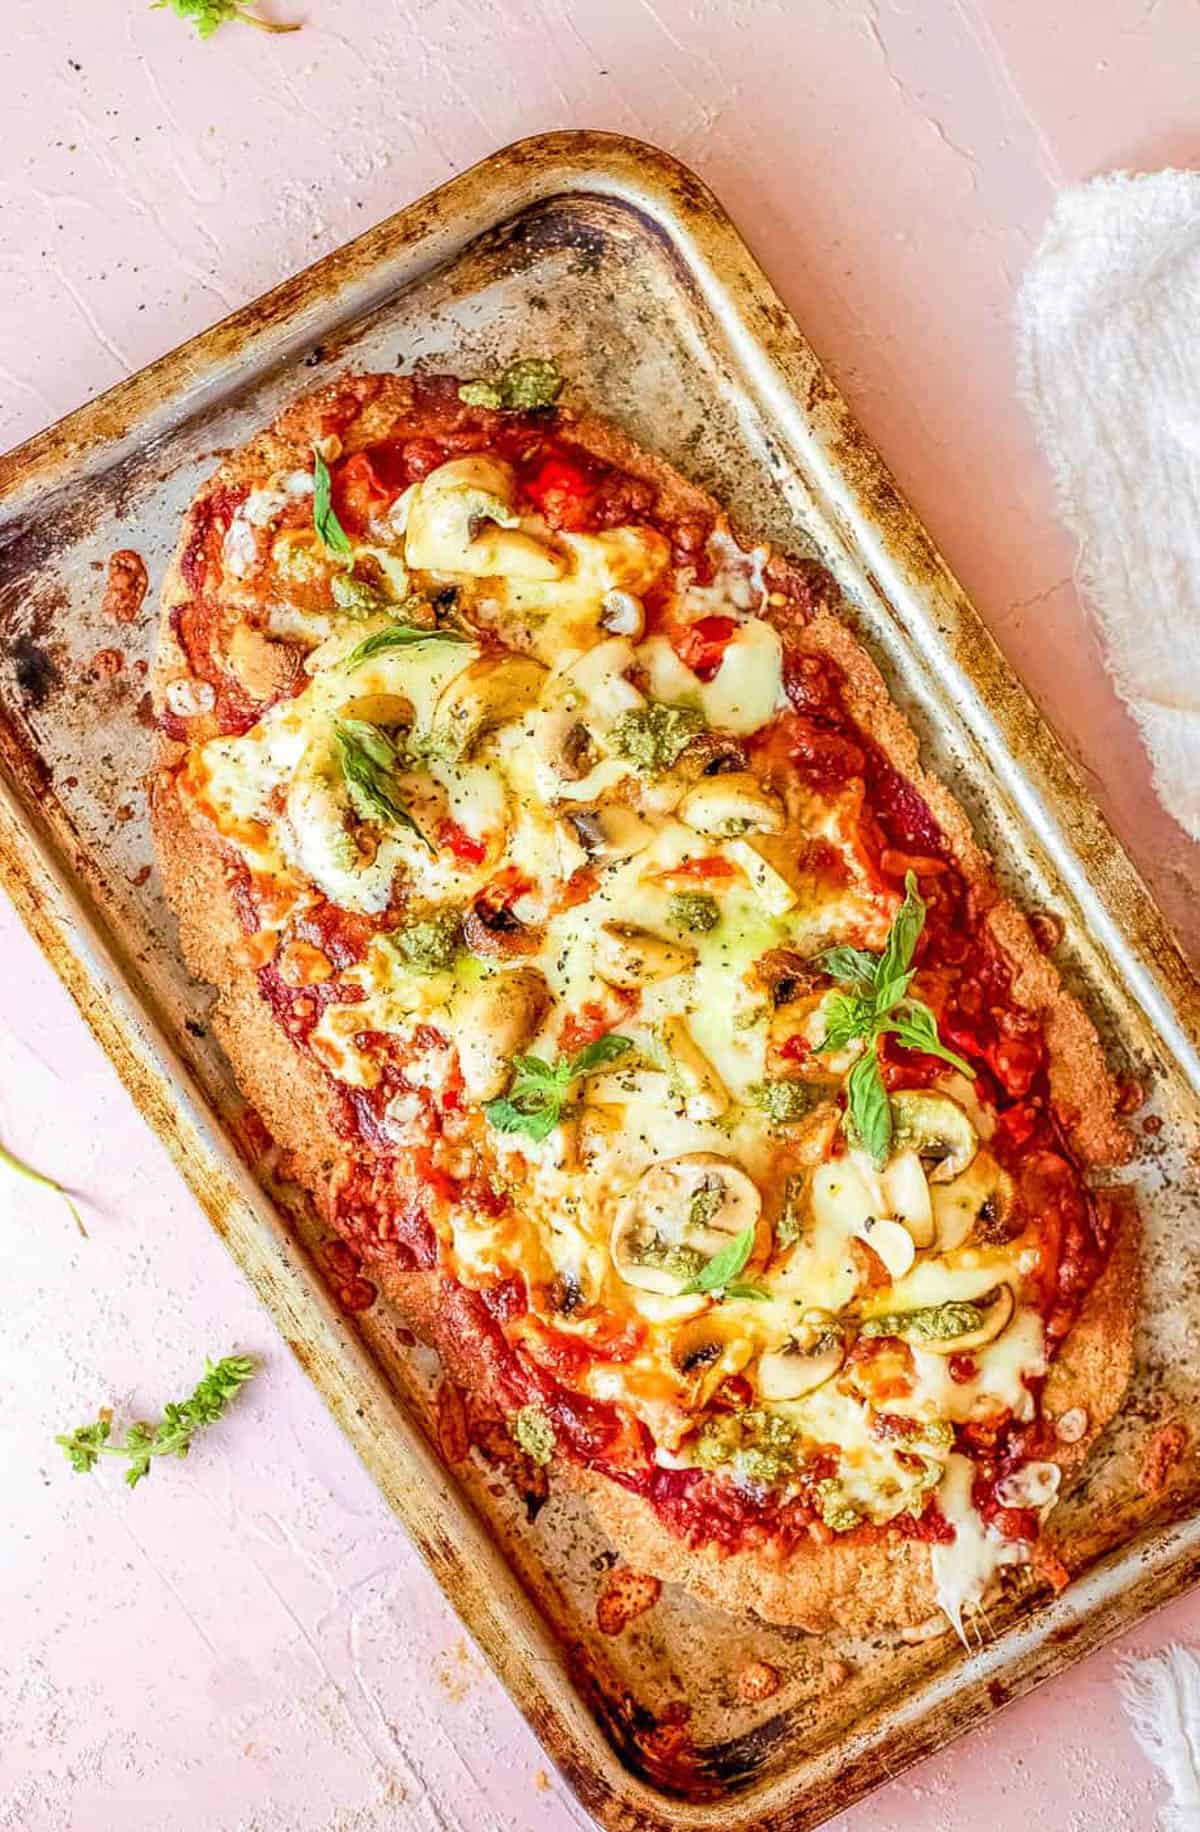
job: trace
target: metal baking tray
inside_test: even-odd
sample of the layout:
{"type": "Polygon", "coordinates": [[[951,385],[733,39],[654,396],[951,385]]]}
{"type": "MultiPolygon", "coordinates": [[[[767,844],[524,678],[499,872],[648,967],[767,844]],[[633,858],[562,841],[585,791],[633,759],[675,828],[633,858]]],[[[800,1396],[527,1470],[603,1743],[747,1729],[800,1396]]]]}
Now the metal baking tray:
{"type": "Polygon", "coordinates": [[[607,1828],[810,1828],[1190,1584],[1200,1571],[1200,1471],[1185,1457],[1165,1495],[1140,1493],[1138,1463],[1155,1425],[1194,1412],[1196,1398],[1200,991],[1142,883],[721,208],[693,174],[657,150],[606,135],[560,132],[505,149],[0,460],[0,877],[195,1193],[564,1776],[607,1828]],[[1126,1174],[1144,1214],[1146,1275],[1135,1378],[1127,1404],[1063,1506],[1091,1553],[1087,1570],[1055,1601],[1029,1587],[999,1605],[970,1655],[951,1638],[816,1638],[722,1615],[672,1590],[616,1639],[597,1631],[596,1594],[613,1559],[582,1503],[557,1492],[531,1523],[489,1469],[438,1457],[432,1357],[408,1345],[382,1305],[354,1319],[341,1314],[321,1274],[320,1238],[295,1192],[260,1188],[238,1150],[240,1100],[206,1027],[207,991],[187,979],[152,865],[143,780],[151,756],[145,676],[155,640],[156,591],[185,504],[213,465],[300,390],[349,366],[444,365],[471,373],[527,349],[555,350],[578,392],[717,494],[747,528],[821,559],[838,579],[846,609],[920,735],[927,757],[960,796],[1024,905],[1056,912],[1064,927],[1060,966],[1098,1021],[1116,1064],[1144,1087],[1139,1158],[1126,1174]],[[100,611],[107,555],[128,546],[144,555],[153,587],[137,622],[115,629],[100,611]],[[757,1705],[739,1700],[735,1675],[753,1657],[778,1670],[778,1691],[757,1705]]]}

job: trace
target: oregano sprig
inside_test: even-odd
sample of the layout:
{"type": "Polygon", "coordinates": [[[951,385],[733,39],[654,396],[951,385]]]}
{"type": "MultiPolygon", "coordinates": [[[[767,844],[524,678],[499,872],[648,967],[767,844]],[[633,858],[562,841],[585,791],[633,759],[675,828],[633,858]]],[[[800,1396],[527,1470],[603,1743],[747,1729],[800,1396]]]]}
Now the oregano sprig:
{"type": "Polygon", "coordinates": [[[267,19],[248,9],[238,0],[151,0],[151,10],[169,9],[182,19],[192,24],[201,39],[207,39],[225,22],[238,21],[272,34],[290,33],[302,29],[298,23],[279,22],[267,19]]]}
{"type": "Polygon", "coordinates": [[[893,1140],[893,1116],[879,1065],[877,1041],[885,1033],[894,1034],[902,1046],[936,1056],[971,1079],[974,1073],[969,1063],[941,1043],[934,1014],[925,1003],[910,996],[914,952],[925,922],[926,906],[920,897],[915,876],[911,871],[905,877],[905,897],[894,919],[880,955],[846,946],[833,947],[818,957],[818,964],[847,990],[834,994],[825,1005],[825,1034],[815,1050],[829,1054],[860,1038],[866,1046],[846,1077],[847,1115],[851,1132],[880,1168],[886,1163],[893,1140]]]}
{"type": "Polygon", "coordinates": [[[0,1165],[33,1184],[48,1190],[61,1197],[73,1219],[82,1238],[89,1238],[80,1213],[71,1195],[59,1182],[22,1161],[0,1144],[0,1165]]]}
{"type": "Polygon", "coordinates": [[[112,1441],[112,1410],[102,1409],[95,1421],[56,1438],[76,1473],[91,1473],[102,1455],[126,1458],[125,1481],[132,1489],[149,1473],[153,1459],[164,1456],[186,1456],[197,1433],[216,1423],[256,1371],[256,1364],[249,1356],[228,1356],[215,1363],[206,1360],[205,1372],[187,1401],[166,1404],[162,1419],[155,1425],[141,1420],[130,1425],[120,1443],[112,1441]]]}

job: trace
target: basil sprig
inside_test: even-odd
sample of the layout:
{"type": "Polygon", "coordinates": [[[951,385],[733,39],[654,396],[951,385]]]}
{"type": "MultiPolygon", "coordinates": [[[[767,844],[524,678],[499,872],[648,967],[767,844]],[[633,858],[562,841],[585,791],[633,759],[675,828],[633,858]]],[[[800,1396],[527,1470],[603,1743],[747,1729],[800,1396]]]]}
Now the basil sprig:
{"type": "Polygon", "coordinates": [[[717,1293],[738,1298],[765,1299],[768,1294],[754,1285],[739,1282],[738,1276],[744,1268],[753,1249],[756,1233],[756,1225],[750,1224],[712,1257],[698,1274],[683,1287],[679,1296],[717,1293]]]}
{"type": "Polygon", "coordinates": [[[395,774],[400,759],[395,744],[380,727],[364,720],[348,718],[336,721],[333,730],[333,741],[351,804],[361,819],[410,830],[433,855],[436,849],[400,800],[395,774]]]}
{"type": "Polygon", "coordinates": [[[926,907],[919,894],[915,875],[910,871],[905,877],[905,897],[894,918],[883,951],[879,955],[847,946],[835,946],[818,957],[818,964],[846,989],[827,1001],[825,1035],[815,1050],[823,1054],[844,1048],[851,1042],[862,1038],[867,1047],[854,1064],[846,1080],[847,1116],[852,1134],[881,1169],[890,1154],[894,1130],[892,1110],[881,1075],[876,1044],[883,1033],[895,1034],[901,1046],[939,1057],[971,1079],[974,1073],[967,1061],[941,1044],[935,1015],[925,1003],[909,996],[913,955],[925,922],[926,907]]]}
{"type": "Polygon", "coordinates": [[[332,552],[342,556],[352,556],[353,547],[333,507],[330,471],[320,453],[314,450],[313,497],[313,518],[316,531],[323,544],[332,552]]]}
{"type": "Polygon", "coordinates": [[[485,1103],[484,1112],[489,1124],[501,1133],[522,1134],[535,1142],[543,1142],[558,1125],[575,1082],[626,1054],[633,1046],[630,1038],[611,1032],[593,1041],[570,1057],[560,1057],[552,1064],[534,1056],[518,1056],[513,1059],[513,1079],[506,1094],[485,1103]]]}

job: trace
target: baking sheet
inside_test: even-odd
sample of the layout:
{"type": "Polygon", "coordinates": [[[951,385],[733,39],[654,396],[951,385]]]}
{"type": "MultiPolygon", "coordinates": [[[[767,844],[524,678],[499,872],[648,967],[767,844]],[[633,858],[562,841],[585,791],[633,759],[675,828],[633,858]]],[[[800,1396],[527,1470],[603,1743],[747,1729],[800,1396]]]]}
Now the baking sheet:
{"type": "Polygon", "coordinates": [[[213,1219],[555,1760],[599,1819],[611,1827],[810,1827],[1186,1585],[1200,1556],[1197,1471],[1185,1462],[1165,1498],[1142,1497],[1136,1479],[1144,1441],[1159,1422],[1190,1414],[1196,1398],[1200,994],[1144,888],[710,193],[667,156],[615,137],[571,133],[524,142],[484,163],[0,461],[0,875],[213,1219]],[[1090,1532],[1095,1565],[1054,1604],[1020,1593],[992,1613],[984,1645],[969,1658],[946,1636],[922,1644],[806,1635],[730,1619],[672,1591],[618,1639],[597,1632],[594,1603],[612,1558],[581,1503],[556,1494],[533,1522],[486,1466],[445,1467],[437,1456],[433,1358],[406,1346],[383,1310],[342,1318],[321,1281],[318,1231],[302,1209],[285,1222],[237,1159],[238,1095],[206,1031],[207,994],[184,975],[152,865],[142,779],[151,755],[145,673],[155,641],[155,594],[182,512],[200,479],[291,396],[347,367],[448,366],[469,373],[531,348],[554,349],[577,390],[718,495],[751,530],[823,559],[935,766],[961,797],[1020,899],[1063,920],[1061,966],[1100,1024],[1117,1067],[1143,1084],[1142,1151],[1128,1174],[1147,1221],[1146,1292],[1131,1399],[1063,1508],[1090,1532]],[[144,555],[153,587],[138,622],[117,630],[100,613],[107,555],[124,546],[144,555]],[[778,1669],[779,1691],[756,1706],[738,1701],[736,1673],[752,1657],[778,1669]]]}

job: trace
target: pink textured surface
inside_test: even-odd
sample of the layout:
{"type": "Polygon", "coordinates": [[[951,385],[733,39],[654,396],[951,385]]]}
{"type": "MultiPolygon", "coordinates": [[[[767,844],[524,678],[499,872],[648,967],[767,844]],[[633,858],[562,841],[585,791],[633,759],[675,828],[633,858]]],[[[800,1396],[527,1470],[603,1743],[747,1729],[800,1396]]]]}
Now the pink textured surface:
{"type": "MultiPolygon", "coordinates": [[[[1185,890],[1197,860],[1150,794],[1146,764],[1111,690],[1070,584],[1072,557],[1015,394],[1009,323],[1014,287],[1058,186],[1114,166],[1186,162],[1195,151],[1194,96],[1200,17],[1188,0],[735,0],[299,0],[305,32],[278,40],[230,27],[206,46],[137,0],[6,0],[4,153],[0,156],[0,445],[12,443],[506,140],[555,125],[598,125],[656,140],[697,166],[730,208],[1178,921],[1198,933],[1185,890]]],[[[16,922],[1,909],[0,1138],[86,1193],[91,1242],[79,1241],[55,1200],[0,1180],[6,1288],[0,1355],[4,1647],[0,1662],[0,1826],[23,1832],[374,1832],[379,1829],[551,1832],[585,1823],[460,1628],[16,922]],[[111,1469],[85,1483],[68,1472],[50,1438],[106,1401],[148,1410],[187,1384],[205,1356],[236,1345],[263,1355],[266,1371],[224,1430],[130,1497],[111,1469]]],[[[1153,1825],[1158,1790],[1121,1720],[1107,1651],[843,1817],[839,1832],[1138,1832],[1153,1825]]],[[[1200,1632],[1200,1601],[1183,1601],[1131,1638],[1139,1651],[1200,1632]]]]}

